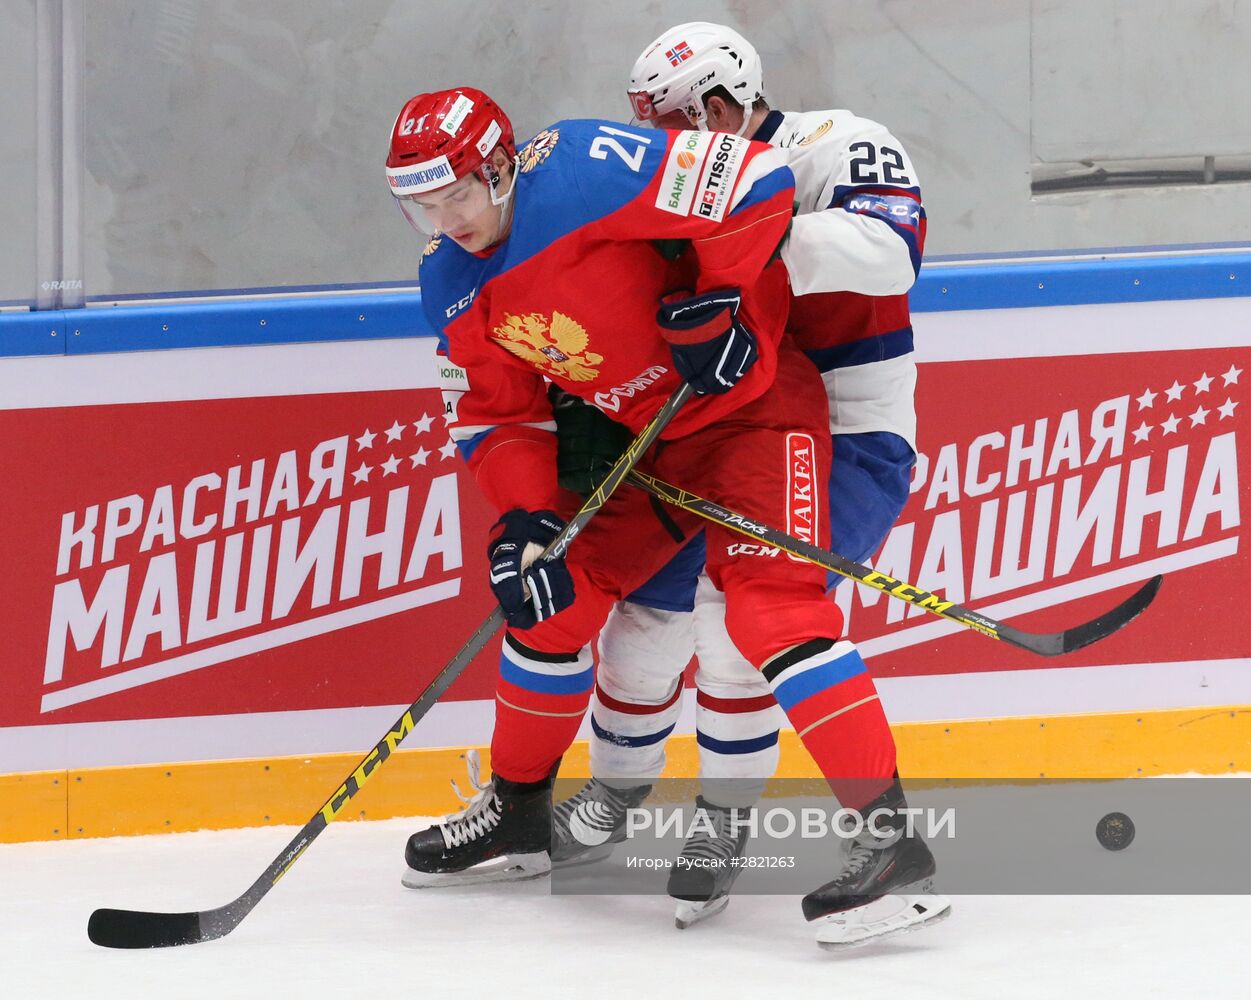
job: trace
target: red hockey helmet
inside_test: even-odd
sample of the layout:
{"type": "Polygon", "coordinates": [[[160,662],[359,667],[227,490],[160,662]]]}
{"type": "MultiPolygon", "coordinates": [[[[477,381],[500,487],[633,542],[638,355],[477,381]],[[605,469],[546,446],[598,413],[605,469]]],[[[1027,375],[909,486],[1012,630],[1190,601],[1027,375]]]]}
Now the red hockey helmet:
{"type": "Polygon", "coordinates": [[[515,141],[511,123],[503,111],[487,94],[475,88],[460,87],[414,97],[406,103],[393,125],[386,168],[389,185],[411,222],[424,232],[431,231],[422,213],[412,205],[413,197],[453,184],[477,171],[492,195],[500,177],[489,157],[496,147],[502,147],[510,157],[515,156],[515,141]]]}

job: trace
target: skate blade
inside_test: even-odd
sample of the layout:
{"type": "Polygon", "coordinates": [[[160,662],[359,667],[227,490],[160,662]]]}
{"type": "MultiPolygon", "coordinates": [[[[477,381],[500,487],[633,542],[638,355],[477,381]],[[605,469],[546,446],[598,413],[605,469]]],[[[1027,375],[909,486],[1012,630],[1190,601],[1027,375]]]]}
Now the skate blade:
{"type": "Polygon", "coordinates": [[[951,902],[947,897],[934,893],[889,894],[857,909],[824,917],[818,922],[817,943],[824,950],[839,951],[878,942],[894,936],[927,928],[946,919],[952,912],[951,902]]]}
{"type": "Polygon", "coordinates": [[[613,853],[618,843],[609,842],[586,850],[570,857],[553,859],[551,864],[553,869],[559,869],[563,870],[595,864],[609,858],[613,853]]]}
{"type": "Polygon", "coordinates": [[[546,852],[530,854],[513,854],[490,860],[460,872],[442,873],[425,873],[406,867],[401,879],[402,884],[406,887],[415,889],[469,886],[497,882],[521,881],[542,877],[551,871],[550,859],[546,852]]]}
{"type": "Polygon", "coordinates": [[[686,929],[697,923],[710,918],[721,912],[728,906],[729,896],[725,895],[706,901],[688,901],[680,900],[676,901],[675,920],[676,929],[682,930],[686,929]]]}

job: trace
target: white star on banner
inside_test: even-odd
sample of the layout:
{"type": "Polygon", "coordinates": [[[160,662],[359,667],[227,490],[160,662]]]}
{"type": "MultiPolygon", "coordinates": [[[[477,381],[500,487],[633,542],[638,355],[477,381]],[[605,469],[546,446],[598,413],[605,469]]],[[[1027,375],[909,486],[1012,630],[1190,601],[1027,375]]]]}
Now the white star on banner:
{"type": "Polygon", "coordinates": [[[445,425],[450,425],[454,421],[455,417],[454,413],[450,411],[446,411],[442,415],[445,425]]]}
{"type": "Polygon", "coordinates": [[[1166,397],[1167,401],[1175,401],[1179,400],[1184,390],[1183,386],[1175,380],[1174,384],[1166,390],[1166,397]]]}
{"type": "Polygon", "coordinates": [[[1163,436],[1176,432],[1179,422],[1179,418],[1170,414],[1169,418],[1161,423],[1163,436]]]}
{"type": "Polygon", "coordinates": [[[356,484],[367,482],[369,476],[371,471],[371,467],[362,462],[361,466],[353,472],[353,477],[356,484]]]}
{"type": "Polygon", "coordinates": [[[1207,392],[1213,380],[1205,372],[1201,375],[1200,379],[1193,383],[1196,390],[1196,394],[1200,393],[1207,392]]]}
{"type": "Polygon", "coordinates": [[[1242,369],[1238,369],[1231,362],[1231,367],[1227,372],[1222,374],[1223,383],[1225,386],[1238,383],[1238,378],[1242,372],[1242,369]]]}
{"type": "Polygon", "coordinates": [[[1205,423],[1206,417],[1210,411],[1200,406],[1195,412],[1190,415],[1191,425],[1193,427],[1205,423]]]}
{"type": "Polygon", "coordinates": [[[391,427],[386,430],[386,437],[388,442],[396,441],[400,439],[405,425],[396,420],[391,427]]]}
{"type": "Polygon", "coordinates": [[[1145,390],[1143,395],[1137,398],[1138,406],[1139,410],[1152,407],[1154,399],[1158,393],[1149,390],[1145,390]]]}
{"type": "Polygon", "coordinates": [[[383,471],[384,476],[396,474],[401,460],[392,454],[386,462],[381,463],[381,467],[383,471]]]}
{"type": "Polygon", "coordinates": [[[455,442],[449,438],[447,442],[443,446],[438,449],[441,456],[441,461],[452,457],[456,454],[457,448],[455,442]]]}
{"type": "Polygon", "coordinates": [[[423,413],[422,417],[413,425],[418,435],[430,431],[433,420],[433,417],[427,413],[423,413]]]}
{"type": "Polygon", "coordinates": [[[1228,417],[1232,417],[1238,403],[1227,398],[1224,404],[1217,408],[1221,419],[1228,417]]]}
{"type": "Polygon", "coordinates": [[[1135,442],[1140,443],[1147,440],[1150,432],[1153,428],[1144,421],[1138,428],[1133,431],[1135,442]]]}
{"type": "Polygon", "coordinates": [[[358,449],[367,449],[371,447],[376,434],[367,429],[360,437],[355,439],[358,445],[358,449]]]}
{"type": "Polygon", "coordinates": [[[423,447],[419,447],[418,452],[410,456],[413,468],[426,465],[430,452],[423,447]]]}

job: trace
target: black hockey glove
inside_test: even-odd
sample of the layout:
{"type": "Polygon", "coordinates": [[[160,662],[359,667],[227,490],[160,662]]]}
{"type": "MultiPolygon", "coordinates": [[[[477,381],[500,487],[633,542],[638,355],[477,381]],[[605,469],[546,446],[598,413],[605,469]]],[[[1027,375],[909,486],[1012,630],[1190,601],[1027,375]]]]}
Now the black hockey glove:
{"type": "Polygon", "coordinates": [[[738,289],[728,289],[686,298],[679,293],[664,298],[656,319],[670,347],[677,372],[699,394],[722,394],[731,390],[758,359],[755,336],[736,319],[741,297],[738,289]]]}
{"type": "Polygon", "coordinates": [[[512,629],[527,629],[569,607],[574,601],[574,585],[564,558],[536,561],[538,556],[564,526],[564,522],[551,510],[532,512],[515,508],[504,514],[493,526],[487,552],[490,563],[490,585],[512,629]]]}
{"type": "Polygon", "coordinates": [[[557,430],[557,474],[559,487],[585,496],[589,495],[634,438],[627,428],[604,415],[599,409],[552,385],[549,391],[557,430]]]}

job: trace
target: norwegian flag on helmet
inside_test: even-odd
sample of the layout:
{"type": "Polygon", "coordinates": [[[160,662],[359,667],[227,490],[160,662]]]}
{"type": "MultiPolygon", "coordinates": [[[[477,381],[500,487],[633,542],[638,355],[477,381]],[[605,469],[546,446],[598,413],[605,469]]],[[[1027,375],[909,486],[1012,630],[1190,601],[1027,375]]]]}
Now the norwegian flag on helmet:
{"type": "Polygon", "coordinates": [[[691,57],[694,54],[685,40],[676,44],[673,48],[666,51],[666,56],[669,60],[672,66],[677,66],[685,60],[691,57]]]}

